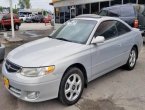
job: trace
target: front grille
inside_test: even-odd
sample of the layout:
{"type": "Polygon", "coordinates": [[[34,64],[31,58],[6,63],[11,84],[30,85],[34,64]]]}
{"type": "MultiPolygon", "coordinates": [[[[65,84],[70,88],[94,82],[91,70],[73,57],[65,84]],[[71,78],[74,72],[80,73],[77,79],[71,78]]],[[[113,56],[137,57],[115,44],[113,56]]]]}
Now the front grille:
{"type": "Polygon", "coordinates": [[[8,72],[13,72],[11,73],[15,72],[19,72],[17,71],[21,70],[21,67],[7,60],[6,61],[5,65],[8,72]]]}

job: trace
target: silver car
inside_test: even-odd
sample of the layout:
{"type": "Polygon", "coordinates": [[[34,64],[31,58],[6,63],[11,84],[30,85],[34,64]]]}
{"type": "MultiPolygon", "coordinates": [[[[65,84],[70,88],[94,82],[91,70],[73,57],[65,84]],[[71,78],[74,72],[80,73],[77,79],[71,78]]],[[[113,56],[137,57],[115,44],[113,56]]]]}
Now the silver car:
{"type": "Polygon", "coordinates": [[[38,102],[47,100],[57,98],[63,103],[67,105],[71,105],[76,103],[80,98],[82,94],[84,87],[86,87],[89,82],[123,65],[126,69],[131,70],[135,67],[137,58],[143,44],[143,40],[141,34],[141,32],[137,29],[132,28],[127,24],[121,20],[117,18],[107,17],[102,17],[95,15],[82,15],[70,20],[63,24],[59,29],[54,32],[48,37],[28,43],[17,48],[10,52],[4,62],[2,69],[4,84],[7,90],[16,97],[25,101],[32,102],[38,102]]]}

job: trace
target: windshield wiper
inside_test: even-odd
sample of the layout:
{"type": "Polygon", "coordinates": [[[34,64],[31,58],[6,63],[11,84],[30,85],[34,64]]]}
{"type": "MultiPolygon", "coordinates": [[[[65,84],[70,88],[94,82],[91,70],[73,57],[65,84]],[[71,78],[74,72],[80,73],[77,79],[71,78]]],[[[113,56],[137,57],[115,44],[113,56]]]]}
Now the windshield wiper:
{"type": "Polygon", "coordinates": [[[64,38],[57,38],[55,39],[66,41],[71,42],[73,42],[64,38]]]}

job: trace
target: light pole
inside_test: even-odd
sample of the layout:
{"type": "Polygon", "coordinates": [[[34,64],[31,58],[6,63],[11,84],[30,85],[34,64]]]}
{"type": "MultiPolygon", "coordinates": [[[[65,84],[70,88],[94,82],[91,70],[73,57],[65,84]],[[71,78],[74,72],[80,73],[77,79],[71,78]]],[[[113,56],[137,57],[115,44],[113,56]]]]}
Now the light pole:
{"type": "Polygon", "coordinates": [[[12,0],[9,0],[10,6],[11,19],[11,24],[12,34],[12,38],[14,38],[15,37],[14,24],[13,11],[13,7],[12,0]]]}

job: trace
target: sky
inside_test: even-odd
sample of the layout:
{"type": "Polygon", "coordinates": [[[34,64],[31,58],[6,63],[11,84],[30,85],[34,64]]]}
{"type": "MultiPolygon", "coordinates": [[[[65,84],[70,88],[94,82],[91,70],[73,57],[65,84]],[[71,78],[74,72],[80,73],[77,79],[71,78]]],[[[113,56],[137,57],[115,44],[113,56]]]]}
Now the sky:
{"type": "MultiPolygon", "coordinates": [[[[29,0],[31,1],[31,5],[33,9],[42,9],[51,10],[49,11],[53,12],[53,7],[48,4],[53,0],[29,0]]],[[[9,0],[0,0],[0,6],[9,7],[9,0]]],[[[13,7],[18,4],[18,0],[12,0],[13,2],[13,7]]]]}

